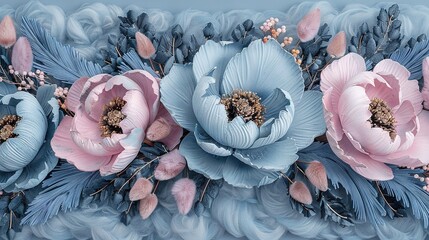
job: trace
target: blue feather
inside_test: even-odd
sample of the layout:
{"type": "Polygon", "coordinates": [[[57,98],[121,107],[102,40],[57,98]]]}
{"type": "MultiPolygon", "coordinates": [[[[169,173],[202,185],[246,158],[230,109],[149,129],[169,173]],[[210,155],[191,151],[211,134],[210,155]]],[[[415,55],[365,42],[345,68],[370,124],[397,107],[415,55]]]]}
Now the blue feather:
{"type": "Polygon", "coordinates": [[[26,224],[33,225],[46,223],[49,219],[58,214],[60,210],[64,212],[70,211],[78,207],[80,202],[82,193],[86,187],[90,185],[93,180],[100,177],[99,172],[83,172],[77,169],[72,165],[64,162],[53,171],[50,178],[46,179],[43,183],[43,189],[30,204],[25,216],[22,220],[21,224],[26,224]]]}
{"type": "Polygon", "coordinates": [[[22,33],[29,39],[34,55],[34,67],[51,75],[57,79],[68,83],[72,83],[82,77],[90,77],[102,73],[102,68],[97,64],[83,58],[76,49],[68,45],[64,45],[55,40],[36,20],[23,17],[22,20],[22,33]]]}
{"type": "Polygon", "coordinates": [[[152,68],[145,63],[142,62],[139,56],[134,49],[132,49],[122,57],[123,61],[119,67],[122,73],[128,71],[139,69],[141,69],[147,71],[153,76],[156,78],[160,77],[154,72],[152,68]]]}

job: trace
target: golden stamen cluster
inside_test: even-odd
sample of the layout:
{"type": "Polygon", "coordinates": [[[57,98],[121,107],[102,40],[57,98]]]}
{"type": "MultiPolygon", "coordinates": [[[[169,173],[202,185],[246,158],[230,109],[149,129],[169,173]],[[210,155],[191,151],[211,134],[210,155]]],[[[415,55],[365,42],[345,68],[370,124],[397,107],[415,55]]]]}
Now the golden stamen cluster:
{"type": "Polygon", "coordinates": [[[377,98],[373,98],[370,103],[368,109],[372,114],[371,118],[368,121],[371,123],[372,127],[378,127],[388,132],[392,140],[393,141],[396,137],[396,132],[395,127],[396,121],[394,117],[391,109],[386,103],[384,100],[377,98]]]}
{"type": "Polygon", "coordinates": [[[220,103],[224,105],[227,112],[229,121],[232,121],[235,117],[240,116],[244,119],[245,122],[253,121],[259,128],[264,122],[264,118],[265,108],[260,101],[262,99],[255,93],[239,89],[234,91],[230,94],[222,96],[220,103]]]}
{"type": "Polygon", "coordinates": [[[10,138],[13,138],[18,136],[17,134],[13,133],[14,129],[16,128],[17,124],[21,119],[22,118],[16,115],[4,115],[0,120],[0,144],[4,142],[10,138]]]}
{"type": "Polygon", "coordinates": [[[117,97],[116,97],[103,107],[103,113],[100,119],[99,123],[102,137],[109,137],[114,133],[118,134],[122,134],[123,133],[119,123],[127,116],[122,113],[122,109],[126,103],[126,101],[121,98],[117,97]]]}

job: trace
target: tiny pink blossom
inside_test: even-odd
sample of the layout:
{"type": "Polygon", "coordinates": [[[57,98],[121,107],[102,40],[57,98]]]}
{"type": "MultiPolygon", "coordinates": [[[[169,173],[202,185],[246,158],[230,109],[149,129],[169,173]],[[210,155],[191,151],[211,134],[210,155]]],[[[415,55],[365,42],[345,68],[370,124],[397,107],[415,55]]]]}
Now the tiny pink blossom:
{"type": "Polygon", "coordinates": [[[129,197],[130,201],[135,201],[140,200],[146,197],[151,194],[153,187],[153,183],[149,180],[146,178],[141,178],[137,180],[132,187],[129,193],[129,197]]]}
{"type": "Polygon", "coordinates": [[[306,42],[312,40],[317,34],[320,26],[321,18],[320,10],[321,9],[317,8],[307,13],[300,21],[297,25],[297,32],[298,36],[301,41],[302,42],[306,42]]]}
{"type": "Polygon", "coordinates": [[[311,204],[312,202],[312,197],[308,188],[302,181],[296,181],[292,183],[289,188],[289,192],[292,198],[301,203],[306,204],[311,204]]]}
{"type": "Polygon", "coordinates": [[[315,187],[321,191],[325,191],[328,190],[328,181],[325,166],[324,168],[323,164],[317,161],[312,161],[305,170],[305,174],[309,180],[315,187]]]}
{"type": "Polygon", "coordinates": [[[346,41],[347,41],[345,32],[343,31],[341,31],[334,36],[329,44],[328,43],[327,51],[330,56],[336,58],[343,57],[346,52],[346,45],[347,45],[346,41]]]}
{"type": "Polygon", "coordinates": [[[33,55],[31,47],[29,42],[27,38],[25,37],[20,37],[16,42],[13,48],[12,55],[11,59],[12,65],[15,71],[22,72],[26,71],[27,72],[31,71],[32,66],[33,62],[33,55]]]}
{"type": "Polygon", "coordinates": [[[141,199],[139,203],[139,212],[142,219],[147,219],[153,212],[156,208],[158,204],[158,199],[156,195],[155,194],[151,194],[145,198],[141,199]]]}
{"type": "Polygon", "coordinates": [[[176,149],[160,157],[158,166],[156,168],[154,172],[154,174],[155,178],[162,181],[171,179],[175,177],[181,172],[182,172],[186,165],[186,162],[184,158],[180,153],[178,149],[176,149]]]}
{"type": "Polygon", "coordinates": [[[196,192],[196,186],[194,181],[188,178],[182,178],[174,183],[174,184],[171,191],[176,201],[176,203],[178,207],[179,212],[184,215],[188,213],[192,207],[194,200],[196,192]]]}
{"type": "Polygon", "coordinates": [[[147,36],[140,32],[136,32],[135,36],[136,42],[136,48],[139,55],[141,57],[145,59],[149,59],[152,55],[154,55],[156,51],[151,41],[147,36]]]}
{"type": "Polygon", "coordinates": [[[10,48],[16,41],[16,32],[14,24],[12,19],[10,16],[6,15],[2,20],[0,23],[0,45],[4,47],[5,48],[10,48]]]}

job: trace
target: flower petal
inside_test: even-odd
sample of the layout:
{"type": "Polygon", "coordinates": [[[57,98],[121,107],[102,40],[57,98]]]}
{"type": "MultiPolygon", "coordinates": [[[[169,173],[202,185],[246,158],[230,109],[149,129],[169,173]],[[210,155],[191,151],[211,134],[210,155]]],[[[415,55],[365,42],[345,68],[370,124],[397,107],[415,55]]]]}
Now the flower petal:
{"type": "Polygon", "coordinates": [[[87,98],[89,93],[97,86],[101,84],[105,83],[113,76],[106,74],[99,74],[97,75],[92,77],[87,80],[84,84],[81,95],[80,96],[80,100],[81,104],[85,103],[86,99],[87,98]]]}
{"type": "Polygon", "coordinates": [[[243,187],[247,188],[258,187],[272,183],[280,177],[280,173],[276,172],[270,171],[254,168],[244,163],[233,156],[229,156],[226,161],[225,165],[223,169],[223,176],[225,181],[230,184],[236,187],[243,187]]]}
{"type": "Polygon", "coordinates": [[[345,86],[351,78],[362,72],[366,71],[366,67],[364,59],[359,55],[354,53],[350,53],[340,59],[335,61],[327,66],[321,73],[321,89],[324,94],[329,88],[332,88],[331,93],[329,99],[331,101],[324,101],[325,107],[334,114],[338,113],[338,109],[337,105],[341,94],[343,91],[345,86]]]}
{"type": "Polygon", "coordinates": [[[285,135],[289,128],[291,124],[294,117],[295,107],[291,100],[291,96],[286,92],[280,89],[276,88],[271,94],[271,95],[262,102],[266,109],[266,113],[264,115],[265,119],[269,119],[258,129],[260,130],[259,137],[251,147],[252,148],[257,148],[265,145],[270,144],[276,141],[285,135]]]}
{"type": "Polygon", "coordinates": [[[242,50],[242,47],[238,44],[217,43],[211,40],[209,40],[203,45],[195,55],[193,61],[193,70],[195,78],[197,82],[204,76],[206,75],[214,69],[215,69],[212,76],[219,82],[220,82],[223,75],[226,67],[230,59],[242,50]]]}
{"type": "Polygon", "coordinates": [[[271,40],[265,43],[259,40],[253,42],[239,54],[233,57],[226,67],[224,78],[221,84],[221,94],[228,94],[236,89],[240,89],[255,92],[263,99],[267,98],[276,87],[289,93],[294,103],[298,103],[302,95],[304,87],[304,81],[302,77],[302,73],[293,56],[279,45],[277,41],[271,40]]]}
{"type": "Polygon", "coordinates": [[[143,94],[149,108],[150,122],[153,122],[157,114],[160,102],[159,103],[160,95],[160,87],[157,79],[154,78],[149,72],[140,70],[134,70],[126,72],[122,75],[129,78],[133,81],[138,84],[143,92],[143,94]]]}
{"type": "Polygon", "coordinates": [[[232,155],[233,149],[229,148],[230,147],[223,146],[217,142],[212,138],[203,130],[199,124],[195,128],[194,135],[197,143],[205,152],[218,156],[223,156],[221,157],[232,155]]]}
{"type": "Polygon", "coordinates": [[[170,71],[170,73],[161,80],[161,101],[170,113],[171,115],[178,124],[189,131],[193,131],[194,128],[197,121],[194,114],[192,106],[192,98],[194,90],[196,86],[196,81],[194,77],[191,63],[186,65],[174,65],[170,71]]]}
{"type": "Polygon", "coordinates": [[[131,132],[127,137],[122,139],[119,141],[124,150],[117,155],[113,156],[112,159],[108,165],[101,166],[100,170],[100,174],[105,176],[110,174],[117,173],[121,171],[127,167],[136,157],[139,151],[145,135],[143,130],[139,128],[134,128],[131,132]]]}
{"type": "Polygon", "coordinates": [[[244,163],[258,169],[262,169],[274,171],[286,171],[292,163],[293,164],[298,158],[298,154],[297,156],[298,149],[294,140],[289,138],[285,138],[287,139],[280,141],[267,145],[258,148],[246,149],[239,149],[235,151],[233,155],[238,159],[244,163]]]}
{"type": "Polygon", "coordinates": [[[256,124],[252,121],[245,123],[242,117],[235,117],[233,120],[229,122],[226,113],[225,106],[220,103],[220,97],[217,93],[215,85],[216,80],[212,77],[207,76],[200,79],[193,96],[193,108],[197,119],[203,129],[214,139],[221,144],[228,147],[244,149],[250,147],[258,137],[259,133],[259,129],[256,124]]]}
{"type": "Polygon", "coordinates": [[[94,156],[86,153],[77,146],[73,141],[70,134],[70,130],[72,126],[72,117],[65,116],[57,129],[51,142],[52,149],[53,149],[57,157],[65,159],[70,163],[76,166],[79,170],[84,171],[94,171],[99,170],[100,167],[106,164],[111,160],[111,156],[94,156]]]}
{"type": "Polygon", "coordinates": [[[300,150],[308,146],[313,142],[315,137],[319,136],[325,133],[326,127],[323,115],[323,111],[321,99],[323,95],[317,91],[306,91],[298,105],[296,107],[294,118],[292,123],[288,131],[285,136],[294,140],[295,140],[298,150],[300,150]]]}
{"type": "Polygon", "coordinates": [[[65,102],[68,109],[74,112],[76,112],[78,107],[80,104],[80,99],[82,92],[83,94],[83,89],[86,82],[89,78],[87,77],[82,77],[73,83],[73,85],[71,86],[67,95],[66,102],[65,102]]]}
{"type": "Polygon", "coordinates": [[[429,57],[426,57],[423,61],[422,66],[422,70],[423,74],[424,84],[422,90],[422,97],[424,101],[424,106],[426,110],[429,110],[429,57]]]}
{"type": "Polygon", "coordinates": [[[137,90],[130,90],[122,97],[126,102],[122,109],[122,113],[127,117],[120,122],[120,126],[123,132],[127,134],[131,132],[134,128],[140,128],[144,130],[148,127],[150,119],[150,115],[148,114],[150,111],[146,102],[145,96],[141,92],[137,90]]]}
{"type": "Polygon", "coordinates": [[[191,170],[198,172],[211,179],[216,180],[222,178],[223,176],[222,172],[226,161],[226,157],[222,157],[210,154],[206,152],[201,148],[199,147],[193,134],[191,132],[183,139],[180,145],[179,150],[181,154],[185,157],[188,165],[191,170]]]}
{"type": "Polygon", "coordinates": [[[17,178],[18,179],[22,172],[22,169],[18,169],[20,170],[9,172],[4,172],[0,171],[0,190],[3,190],[7,188],[12,185],[12,187],[17,178]]]}

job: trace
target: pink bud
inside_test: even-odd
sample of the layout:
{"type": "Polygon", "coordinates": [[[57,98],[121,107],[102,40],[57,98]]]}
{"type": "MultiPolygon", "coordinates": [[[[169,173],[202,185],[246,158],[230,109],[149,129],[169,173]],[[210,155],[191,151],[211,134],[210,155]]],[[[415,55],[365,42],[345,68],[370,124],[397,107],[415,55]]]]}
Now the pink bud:
{"type": "Polygon", "coordinates": [[[344,56],[344,55],[346,51],[346,44],[347,46],[346,39],[346,35],[344,31],[341,31],[334,36],[328,46],[327,49],[328,54],[332,57],[338,58],[344,56]]]}
{"type": "Polygon", "coordinates": [[[170,134],[172,129],[170,124],[163,118],[158,118],[151,124],[147,130],[146,137],[151,141],[158,141],[165,138],[170,134]]]}
{"type": "Polygon", "coordinates": [[[12,65],[15,71],[24,72],[24,71],[28,72],[31,71],[32,66],[33,62],[33,56],[30,44],[27,38],[25,37],[20,37],[16,42],[13,48],[12,55],[11,59],[12,65]]]}
{"type": "Polygon", "coordinates": [[[149,180],[145,178],[141,178],[137,180],[132,187],[129,194],[129,198],[131,201],[135,201],[140,200],[148,196],[151,192],[153,188],[153,183],[149,180]]]}
{"type": "Polygon", "coordinates": [[[423,61],[422,65],[422,69],[424,81],[424,84],[422,90],[422,95],[424,102],[424,108],[427,110],[429,110],[429,57],[426,57],[423,61]]]}
{"type": "Polygon", "coordinates": [[[182,178],[174,183],[174,184],[171,191],[176,201],[176,203],[178,207],[179,212],[184,215],[188,213],[192,207],[196,192],[196,185],[194,181],[188,178],[182,178]]]}
{"type": "Polygon", "coordinates": [[[141,199],[139,203],[139,211],[140,215],[143,219],[147,219],[153,212],[155,210],[158,203],[158,199],[156,195],[154,194],[150,194],[145,198],[141,199]]]}
{"type": "Polygon", "coordinates": [[[311,204],[312,202],[312,197],[308,188],[303,182],[299,181],[295,181],[295,182],[291,184],[289,188],[289,192],[292,198],[301,203],[306,204],[311,204]]]}
{"type": "Polygon", "coordinates": [[[298,36],[301,41],[301,42],[305,42],[309,41],[315,37],[317,35],[320,25],[321,18],[320,13],[320,9],[316,8],[305,15],[297,25],[297,32],[298,36]]]}
{"type": "Polygon", "coordinates": [[[321,191],[325,191],[328,190],[328,183],[327,176],[325,168],[322,163],[321,163],[317,161],[312,161],[308,166],[305,172],[306,175],[309,180],[315,187],[321,191]]]}
{"type": "Polygon", "coordinates": [[[137,51],[141,58],[148,59],[153,55],[154,55],[156,51],[150,39],[142,33],[140,32],[136,32],[135,37],[136,41],[136,45],[137,51]]]}
{"type": "Polygon", "coordinates": [[[4,47],[5,48],[10,48],[16,41],[16,32],[14,24],[12,19],[10,16],[6,15],[2,20],[0,23],[0,45],[4,47]]]}
{"type": "Polygon", "coordinates": [[[154,172],[154,174],[155,178],[162,181],[171,179],[175,177],[181,172],[182,172],[186,165],[186,162],[184,158],[179,152],[180,151],[176,149],[174,150],[161,156],[159,160],[159,163],[154,172]]]}

